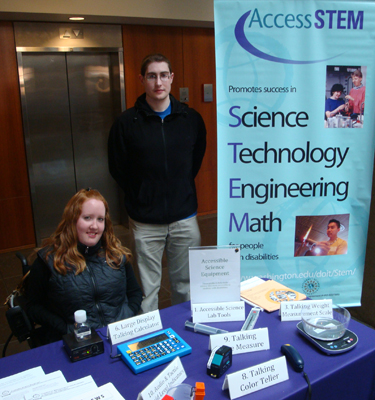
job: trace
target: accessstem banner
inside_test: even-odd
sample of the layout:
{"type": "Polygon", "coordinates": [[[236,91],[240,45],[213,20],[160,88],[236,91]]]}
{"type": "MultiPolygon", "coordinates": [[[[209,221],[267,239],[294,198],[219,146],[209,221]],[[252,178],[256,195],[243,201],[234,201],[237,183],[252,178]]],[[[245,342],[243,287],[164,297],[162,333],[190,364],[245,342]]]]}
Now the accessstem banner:
{"type": "Polygon", "coordinates": [[[241,281],[255,276],[271,278],[316,299],[332,298],[334,302],[344,306],[360,306],[371,195],[374,142],[375,3],[363,1],[252,1],[214,0],[218,127],[218,245],[241,245],[241,281]]]}

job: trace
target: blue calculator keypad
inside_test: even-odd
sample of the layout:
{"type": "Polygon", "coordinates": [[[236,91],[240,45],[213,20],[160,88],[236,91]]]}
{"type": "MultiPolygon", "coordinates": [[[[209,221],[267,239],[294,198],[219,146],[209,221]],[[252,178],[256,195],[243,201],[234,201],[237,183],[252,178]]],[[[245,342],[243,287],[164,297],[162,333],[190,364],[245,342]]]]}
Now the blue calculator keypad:
{"type": "Polygon", "coordinates": [[[129,367],[136,373],[149,369],[168,362],[178,356],[182,356],[191,353],[191,347],[178,336],[171,328],[161,331],[160,331],[140,339],[142,341],[148,342],[147,340],[152,341],[153,337],[164,335],[165,340],[158,341],[157,343],[153,343],[148,346],[142,346],[141,348],[133,350],[131,348],[134,343],[138,344],[138,341],[132,341],[118,346],[118,353],[122,353],[122,358],[129,367]]]}
{"type": "Polygon", "coordinates": [[[179,346],[180,341],[174,337],[166,341],[148,347],[143,350],[134,351],[129,354],[131,359],[136,365],[140,365],[142,363],[162,357],[166,355],[174,352],[185,347],[183,344],[179,346]]]}

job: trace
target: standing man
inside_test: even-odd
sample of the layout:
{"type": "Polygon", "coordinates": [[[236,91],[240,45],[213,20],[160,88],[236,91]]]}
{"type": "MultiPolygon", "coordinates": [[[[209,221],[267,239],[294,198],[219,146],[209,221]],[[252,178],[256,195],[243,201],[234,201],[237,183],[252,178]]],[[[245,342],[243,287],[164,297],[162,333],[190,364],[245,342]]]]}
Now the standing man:
{"type": "Polygon", "coordinates": [[[162,256],[165,248],[172,293],[172,305],[190,300],[188,248],[200,245],[200,233],[197,221],[197,198],[194,180],[200,168],[206,148],[206,129],[201,115],[193,109],[175,99],[170,93],[174,75],[169,60],[161,54],[151,54],[142,61],[140,79],[145,91],[136,101],[135,106],[125,111],[115,122],[111,129],[108,144],[109,171],[125,193],[125,204],[129,217],[129,225],[134,242],[137,261],[145,297],[142,303],[143,312],[148,312],[158,308],[158,293],[160,288],[162,271],[162,256]]]}

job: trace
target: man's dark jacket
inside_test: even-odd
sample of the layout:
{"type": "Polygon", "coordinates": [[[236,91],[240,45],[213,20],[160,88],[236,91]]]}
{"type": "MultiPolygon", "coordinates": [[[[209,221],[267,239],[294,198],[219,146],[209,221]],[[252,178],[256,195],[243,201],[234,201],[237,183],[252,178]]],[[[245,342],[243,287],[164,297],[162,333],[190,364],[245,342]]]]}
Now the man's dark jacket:
{"type": "Polygon", "coordinates": [[[201,115],[193,109],[178,101],[170,94],[172,112],[162,120],[150,107],[146,101],[146,95],[144,94],[137,99],[134,107],[127,110],[116,120],[111,129],[108,144],[109,169],[112,176],[124,191],[125,195],[125,206],[130,217],[138,222],[154,224],[168,224],[188,217],[197,211],[197,200],[194,180],[200,168],[205,151],[206,143],[206,129],[201,115]]]}

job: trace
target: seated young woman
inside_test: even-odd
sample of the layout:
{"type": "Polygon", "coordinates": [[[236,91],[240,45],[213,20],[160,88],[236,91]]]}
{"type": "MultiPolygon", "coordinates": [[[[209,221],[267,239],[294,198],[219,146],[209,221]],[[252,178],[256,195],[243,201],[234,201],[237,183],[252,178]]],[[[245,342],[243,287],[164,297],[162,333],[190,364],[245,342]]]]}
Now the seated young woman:
{"type": "Polygon", "coordinates": [[[43,246],[37,253],[37,258],[31,267],[26,286],[26,312],[33,321],[43,326],[46,331],[46,342],[60,340],[63,334],[74,332],[74,311],[81,309],[86,310],[88,324],[95,329],[120,320],[136,315],[140,309],[142,298],[142,291],[136,279],[130,262],[131,254],[129,250],[121,245],[120,241],[115,237],[107,203],[103,196],[96,190],[82,189],[71,198],[64,209],[62,219],[54,233],[44,241],[43,246]]]}

